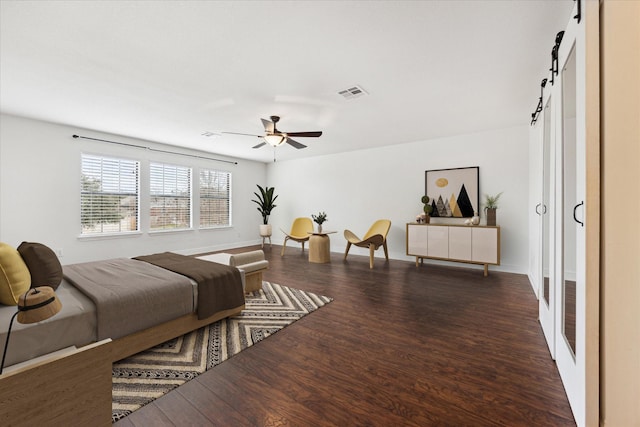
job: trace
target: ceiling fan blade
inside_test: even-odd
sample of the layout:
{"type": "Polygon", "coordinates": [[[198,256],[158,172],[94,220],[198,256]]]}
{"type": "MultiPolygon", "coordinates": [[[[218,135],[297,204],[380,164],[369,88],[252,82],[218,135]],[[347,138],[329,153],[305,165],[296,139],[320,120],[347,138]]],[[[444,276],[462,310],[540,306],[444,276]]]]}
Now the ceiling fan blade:
{"type": "Polygon", "coordinates": [[[267,144],[264,141],[262,142],[261,143],[254,146],[251,148],[255,149],[259,148],[267,144]]]}
{"type": "Polygon", "coordinates": [[[220,132],[223,134],[228,134],[237,135],[248,136],[257,137],[261,138],[262,136],[261,135],[249,134],[244,133],[230,132],[220,132]]]}
{"type": "Polygon", "coordinates": [[[285,133],[289,136],[296,137],[319,137],[322,135],[322,131],[312,131],[310,132],[287,132],[285,133]]]}
{"type": "Polygon", "coordinates": [[[274,133],[275,129],[275,125],[274,123],[270,121],[265,119],[261,119],[262,122],[265,130],[268,134],[270,134],[274,133]]]}
{"type": "Polygon", "coordinates": [[[287,138],[285,142],[290,145],[296,148],[297,149],[302,149],[307,147],[307,146],[291,139],[292,138],[287,138]]]}

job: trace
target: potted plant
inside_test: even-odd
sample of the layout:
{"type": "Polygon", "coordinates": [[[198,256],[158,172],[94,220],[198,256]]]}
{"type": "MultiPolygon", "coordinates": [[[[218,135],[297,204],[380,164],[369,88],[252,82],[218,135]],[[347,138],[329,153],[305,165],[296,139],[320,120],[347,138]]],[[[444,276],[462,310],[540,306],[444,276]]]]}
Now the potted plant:
{"type": "Polygon", "coordinates": [[[425,223],[430,223],[430,214],[432,213],[433,209],[433,208],[430,203],[431,199],[427,195],[423,195],[420,201],[424,204],[423,211],[420,215],[421,220],[425,223]]]}
{"type": "Polygon", "coordinates": [[[485,210],[487,218],[487,226],[496,226],[496,211],[498,207],[498,202],[503,192],[501,192],[496,195],[492,196],[485,194],[485,210]]]}
{"type": "Polygon", "coordinates": [[[264,188],[259,185],[256,186],[259,188],[260,193],[253,192],[257,199],[251,200],[258,205],[257,210],[262,214],[263,223],[260,227],[260,236],[265,237],[270,237],[272,234],[272,228],[270,224],[268,224],[270,214],[276,206],[274,203],[278,196],[274,195],[275,187],[266,187],[264,188]]]}
{"type": "Polygon", "coordinates": [[[325,212],[319,212],[318,216],[314,214],[311,215],[314,222],[318,223],[318,233],[322,233],[322,225],[326,220],[327,222],[327,216],[325,212]]]}

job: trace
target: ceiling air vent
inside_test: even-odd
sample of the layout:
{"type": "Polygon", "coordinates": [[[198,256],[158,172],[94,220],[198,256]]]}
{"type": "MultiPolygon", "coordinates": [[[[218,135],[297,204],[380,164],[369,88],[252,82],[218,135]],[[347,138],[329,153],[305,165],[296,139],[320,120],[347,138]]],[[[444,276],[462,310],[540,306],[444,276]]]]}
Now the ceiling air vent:
{"type": "Polygon", "coordinates": [[[342,96],[346,99],[352,99],[368,94],[365,90],[358,86],[354,86],[347,89],[339,91],[338,94],[342,96]]]}
{"type": "Polygon", "coordinates": [[[210,138],[216,138],[219,136],[221,136],[217,133],[208,131],[204,131],[206,132],[201,133],[201,137],[202,136],[210,138]]]}

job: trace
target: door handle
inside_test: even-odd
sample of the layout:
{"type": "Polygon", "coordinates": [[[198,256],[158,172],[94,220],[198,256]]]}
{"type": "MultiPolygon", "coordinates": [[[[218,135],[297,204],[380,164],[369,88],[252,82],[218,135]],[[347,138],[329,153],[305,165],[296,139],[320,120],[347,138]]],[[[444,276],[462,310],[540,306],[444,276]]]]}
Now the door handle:
{"type": "Polygon", "coordinates": [[[573,213],[573,217],[574,221],[578,223],[583,227],[584,227],[584,222],[581,221],[577,219],[576,214],[577,208],[583,205],[584,205],[584,201],[582,201],[574,207],[573,213]]]}
{"type": "Polygon", "coordinates": [[[543,215],[546,214],[547,210],[546,205],[540,203],[538,204],[537,204],[535,208],[535,212],[539,215],[543,215]],[[541,213],[538,209],[541,205],[542,207],[542,211],[541,213]]]}

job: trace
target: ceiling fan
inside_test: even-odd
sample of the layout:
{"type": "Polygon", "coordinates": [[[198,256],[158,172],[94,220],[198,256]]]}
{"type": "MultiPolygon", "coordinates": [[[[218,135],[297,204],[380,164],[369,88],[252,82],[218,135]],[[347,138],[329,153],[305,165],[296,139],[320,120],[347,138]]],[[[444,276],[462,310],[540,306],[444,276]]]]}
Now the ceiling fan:
{"type": "Polygon", "coordinates": [[[265,135],[258,135],[230,132],[222,132],[226,134],[245,135],[258,137],[263,139],[263,142],[252,147],[254,149],[259,148],[267,144],[276,147],[286,143],[298,149],[306,148],[306,145],[300,143],[290,138],[293,137],[320,137],[323,131],[294,132],[282,132],[276,129],[276,123],[280,121],[280,116],[270,116],[271,120],[261,119],[263,125],[265,130],[265,135]]]}

